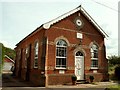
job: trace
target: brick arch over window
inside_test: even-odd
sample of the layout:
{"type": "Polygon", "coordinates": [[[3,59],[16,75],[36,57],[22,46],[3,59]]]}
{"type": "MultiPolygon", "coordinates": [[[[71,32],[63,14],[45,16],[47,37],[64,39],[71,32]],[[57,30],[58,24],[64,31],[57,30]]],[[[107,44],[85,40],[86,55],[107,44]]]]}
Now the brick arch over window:
{"type": "Polygon", "coordinates": [[[94,45],[96,45],[98,48],[99,50],[100,48],[99,44],[95,41],[94,41],[89,44],[89,48],[90,48],[94,45]]]}
{"type": "Polygon", "coordinates": [[[62,40],[64,40],[67,44],[67,46],[70,46],[70,44],[67,38],[63,36],[59,36],[61,37],[57,37],[54,41],[54,43],[55,45],[57,41],[61,39],[62,40]]]}

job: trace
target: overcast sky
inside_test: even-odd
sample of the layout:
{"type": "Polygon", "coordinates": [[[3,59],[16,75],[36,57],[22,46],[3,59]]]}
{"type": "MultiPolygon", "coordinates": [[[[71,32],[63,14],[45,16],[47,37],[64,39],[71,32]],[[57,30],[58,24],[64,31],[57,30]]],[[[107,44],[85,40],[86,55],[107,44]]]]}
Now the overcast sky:
{"type": "Polygon", "coordinates": [[[113,55],[117,55],[118,53],[118,10],[118,1],[120,0],[43,0],[45,1],[39,0],[3,0],[3,1],[1,0],[0,5],[0,42],[3,43],[6,47],[15,48],[15,45],[26,36],[42,24],[51,20],[81,5],[93,18],[101,27],[109,36],[107,39],[105,39],[106,46],[107,56],[113,55]]]}

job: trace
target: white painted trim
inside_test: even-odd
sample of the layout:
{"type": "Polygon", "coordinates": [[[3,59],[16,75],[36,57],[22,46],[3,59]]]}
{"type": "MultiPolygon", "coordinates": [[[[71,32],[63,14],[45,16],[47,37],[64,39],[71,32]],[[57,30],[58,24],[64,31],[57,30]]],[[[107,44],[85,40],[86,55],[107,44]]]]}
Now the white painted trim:
{"type": "Polygon", "coordinates": [[[56,18],[44,24],[43,23],[43,28],[47,29],[51,28],[49,27],[54,24],[55,23],[56,23],[65,18],[76,12],[80,10],[80,7],[78,7],[74,9],[56,18]]]}
{"type": "Polygon", "coordinates": [[[98,30],[104,37],[108,37],[108,36],[103,30],[95,21],[85,10],[82,6],[81,8],[81,5],[76,8],[58,17],[50,21],[43,24],[43,28],[45,29],[49,29],[51,26],[52,25],[55,23],[56,23],[71,15],[75,13],[80,10],[82,14],[83,13],[91,22],[98,30]]]}
{"type": "Polygon", "coordinates": [[[90,69],[98,69],[98,67],[90,67],[90,69]]]}
{"type": "Polygon", "coordinates": [[[74,51],[73,53],[75,57],[76,56],[76,52],[81,51],[79,52],[83,53],[84,57],[86,57],[87,56],[86,51],[81,47],[83,46],[78,46],[74,51]]]}
{"type": "Polygon", "coordinates": [[[60,67],[61,68],[55,67],[55,69],[62,70],[66,70],[68,68],[64,68],[60,67]]]}
{"type": "Polygon", "coordinates": [[[8,58],[8,59],[14,63],[16,62],[9,57],[10,56],[4,55],[4,57],[8,58]]]}
{"type": "MultiPolygon", "coordinates": [[[[85,67],[84,60],[86,60],[84,59],[84,56],[76,56],[77,51],[75,54],[75,75],[77,76],[77,80],[84,80],[84,73],[86,72],[84,70],[86,69],[84,67],[85,67]],[[77,66],[76,66],[77,65],[77,60],[79,58],[80,61],[81,61],[80,64],[82,64],[81,68],[80,68],[80,75],[78,75],[78,76],[76,75],[77,73],[76,72],[77,70],[79,70],[79,69],[77,69],[77,66]],[[81,63],[82,62],[82,63],[81,63]]],[[[81,52],[82,53],[82,52],[81,52]]],[[[84,54],[83,54],[84,55],[84,54]]]]}
{"type": "Polygon", "coordinates": [[[67,38],[63,36],[59,36],[61,37],[57,37],[54,41],[55,46],[56,44],[60,39],[64,40],[67,44],[69,47],[70,45],[70,44],[67,38]]]}

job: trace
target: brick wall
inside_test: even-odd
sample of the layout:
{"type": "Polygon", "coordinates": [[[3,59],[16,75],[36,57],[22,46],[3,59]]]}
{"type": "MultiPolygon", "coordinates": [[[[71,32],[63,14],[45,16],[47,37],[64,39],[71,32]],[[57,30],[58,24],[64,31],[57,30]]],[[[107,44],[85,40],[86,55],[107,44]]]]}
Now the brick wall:
{"type": "Polygon", "coordinates": [[[49,65],[50,69],[49,67],[47,71],[48,75],[48,84],[62,84],[66,82],[70,82],[70,75],[72,75],[74,74],[74,70],[75,66],[74,65],[75,61],[75,57],[74,53],[76,48],[79,48],[72,45],[77,44],[81,43],[80,42],[80,40],[76,38],[76,34],[77,32],[81,32],[83,34],[82,45],[80,46],[79,47],[85,51],[84,55],[85,63],[85,75],[87,78],[87,74],[90,74],[94,76],[95,77],[95,81],[102,81],[104,80],[106,75],[103,73],[107,73],[107,68],[106,70],[107,65],[107,61],[105,55],[104,39],[103,37],[89,21],[81,14],[81,16],[80,16],[84,22],[84,26],[80,31],[78,30],[77,29],[73,21],[74,21],[75,17],[77,17],[78,13],[74,13],[76,14],[70,16],[63,20],[62,20],[58,23],[57,23],[50,28],[50,29],[46,31],[46,35],[48,38],[48,54],[47,58],[48,58],[46,62],[47,62],[47,68],[49,65]],[[68,40],[67,57],[67,68],[72,68],[72,70],[66,69],[64,74],[62,75],[59,74],[59,70],[55,70],[55,64],[56,46],[56,41],[57,39],[61,39],[68,40]],[[98,54],[99,60],[99,69],[97,70],[97,74],[93,73],[94,70],[90,68],[91,62],[90,44],[92,42],[94,42],[98,44],[99,46],[99,56],[98,54]],[[53,75],[54,74],[56,75],[53,75]]]}
{"type": "MultiPolygon", "coordinates": [[[[80,50],[83,52],[84,56],[85,74],[86,78],[87,77],[90,75],[94,75],[95,79],[95,81],[101,81],[105,79],[107,75],[106,76],[107,70],[107,61],[105,57],[105,53],[104,38],[98,30],[92,25],[90,21],[85,18],[82,14],[80,14],[84,24],[83,28],[80,30],[79,31],[76,25],[75,26],[74,19],[78,16],[78,12],[62,20],[57,23],[53,24],[50,29],[46,30],[39,28],[41,30],[38,30],[30,35],[19,43],[16,49],[16,52],[19,52],[19,49],[22,49],[22,59],[19,61],[18,58],[18,54],[16,60],[16,64],[20,64],[19,63],[21,60],[21,73],[22,71],[21,78],[23,78],[25,81],[26,76],[25,63],[25,48],[31,44],[31,54],[29,59],[30,65],[29,70],[30,68],[30,79],[28,79],[37,85],[41,85],[57,84],[61,84],[70,83],[71,81],[71,75],[75,74],[74,73],[75,66],[75,51],[80,50]],[[68,44],[67,51],[67,67],[64,71],[64,74],[60,74],[59,72],[60,71],[55,68],[56,54],[56,41],[60,39],[64,39],[67,43],[68,44]],[[90,48],[90,44],[94,42],[97,43],[99,47],[99,69],[96,71],[99,73],[95,74],[94,74],[92,69],[90,69],[91,61],[90,48]],[[38,68],[34,68],[34,45],[35,41],[38,41],[39,43],[39,51],[38,64],[38,68]],[[77,33],[81,33],[83,34],[83,38],[81,42],[80,44],[80,39],[77,39],[76,36],[77,33]],[[45,75],[41,75],[41,71],[45,73],[45,75]]],[[[18,76],[20,65],[16,65],[16,75],[18,76]]]]}
{"type": "Polygon", "coordinates": [[[44,43],[44,38],[45,40],[44,34],[45,30],[38,30],[40,31],[34,34],[30,37],[26,38],[17,46],[16,51],[18,54],[22,48],[21,54],[21,58],[19,61],[19,55],[16,56],[16,76],[17,76],[22,79],[25,80],[26,80],[27,67],[28,69],[29,67],[29,81],[33,82],[35,85],[40,85],[44,86],[45,84],[44,85],[43,81],[45,82],[43,75],[41,75],[41,71],[42,73],[45,69],[45,65],[44,67],[45,63],[44,65],[45,61],[44,63],[45,55],[44,56],[45,52],[46,49],[45,48],[46,45],[44,43]],[[35,41],[38,41],[39,45],[39,49],[38,62],[38,68],[34,68],[34,51],[35,41]],[[25,64],[25,57],[26,57],[25,53],[25,49],[28,47],[29,47],[30,44],[31,46],[31,51],[30,58],[28,60],[29,64],[30,64],[28,68],[25,64]],[[19,71],[21,74],[22,75],[19,75],[19,71]],[[20,64],[21,61],[21,66],[20,64]],[[41,78],[42,76],[42,80],[41,78]]]}

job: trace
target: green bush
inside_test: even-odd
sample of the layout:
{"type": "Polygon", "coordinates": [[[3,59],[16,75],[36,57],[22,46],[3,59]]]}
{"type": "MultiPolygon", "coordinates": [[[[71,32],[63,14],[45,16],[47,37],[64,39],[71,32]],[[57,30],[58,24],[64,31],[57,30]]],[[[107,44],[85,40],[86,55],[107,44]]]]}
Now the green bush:
{"type": "Polygon", "coordinates": [[[117,66],[115,69],[115,76],[119,81],[120,79],[120,66],[117,66]]]}
{"type": "Polygon", "coordinates": [[[77,79],[78,78],[74,75],[72,75],[71,79],[73,80],[71,81],[76,81],[77,79]]]}
{"type": "Polygon", "coordinates": [[[116,55],[112,56],[109,56],[108,59],[110,65],[116,65],[120,64],[120,56],[114,56],[116,55]]]}
{"type": "Polygon", "coordinates": [[[91,83],[93,82],[94,78],[94,76],[90,76],[89,78],[91,83]]]}
{"type": "Polygon", "coordinates": [[[94,76],[90,76],[89,78],[90,80],[94,80],[94,76]]]}

